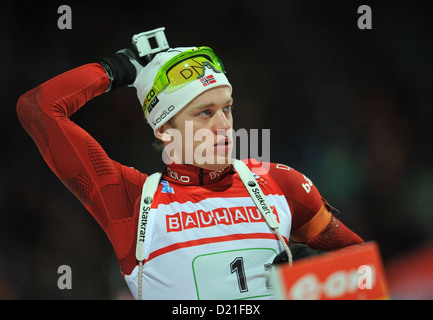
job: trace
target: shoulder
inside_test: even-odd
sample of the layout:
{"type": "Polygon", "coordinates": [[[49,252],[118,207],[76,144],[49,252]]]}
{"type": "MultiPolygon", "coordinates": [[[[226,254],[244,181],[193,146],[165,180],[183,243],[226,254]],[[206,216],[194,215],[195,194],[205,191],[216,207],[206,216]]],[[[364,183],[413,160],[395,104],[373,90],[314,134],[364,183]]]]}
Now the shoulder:
{"type": "Polygon", "coordinates": [[[131,201],[133,201],[141,195],[141,191],[144,184],[148,176],[148,175],[138,170],[133,167],[126,166],[119,163],[115,161],[112,161],[116,169],[119,174],[117,183],[123,185],[123,189],[126,193],[131,201]]]}
{"type": "Polygon", "coordinates": [[[320,209],[323,203],[322,198],[320,193],[310,178],[303,173],[285,164],[268,162],[259,162],[249,159],[245,161],[250,168],[252,172],[262,176],[266,175],[271,177],[271,178],[279,188],[286,199],[291,210],[292,216],[292,229],[296,229],[311,219],[320,209]]]}
{"type": "Polygon", "coordinates": [[[254,174],[263,176],[269,174],[287,196],[299,199],[307,199],[309,195],[312,196],[317,196],[318,191],[311,180],[304,174],[285,164],[268,162],[259,162],[254,159],[243,160],[254,174]]]}

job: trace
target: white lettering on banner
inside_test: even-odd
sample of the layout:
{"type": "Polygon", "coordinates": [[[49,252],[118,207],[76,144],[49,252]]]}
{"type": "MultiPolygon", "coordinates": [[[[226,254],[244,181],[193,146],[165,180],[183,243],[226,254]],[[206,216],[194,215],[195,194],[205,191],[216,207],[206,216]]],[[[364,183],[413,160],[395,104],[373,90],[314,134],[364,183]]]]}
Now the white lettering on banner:
{"type": "Polygon", "coordinates": [[[333,299],[343,296],[348,293],[353,293],[358,290],[371,289],[375,282],[375,277],[374,266],[370,265],[363,265],[356,269],[346,271],[344,270],[339,270],[332,273],[322,282],[319,279],[314,273],[310,273],[302,277],[294,283],[289,292],[290,297],[295,300],[306,300],[333,299]]]}
{"type": "Polygon", "coordinates": [[[168,215],[167,220],[167,229],[170,230],[177,230],[181,227],[179,218],[175,216],[169,217],[168,215]]]}
{"type": "Polygon", "coordinates": [[[373,282],[374,276],[374,270],[371,266],[367,265],[362,265],[358,267],[358,272],[360,276],[358,280],[358,287],[361,289],[372,289],[373,285],[372,280],[373,282]]]}
{"type": "MultiPolygon", "coordinates": [[[[224,207],[214,209],[209,211],[199,210],[191,212],[179,212],[172,215],[166,215],[166,224],[167,232],[177,232],[193,228],[203,228],[218,225],[230,225],[242,223],[266,222],[256,206],[239,206],[237,207],[232,207],[228,208],[224,207]]],[[[279,223],[279,216],[275,206],[270,206],[272,212],[276,217],[276,218],[279,223]]]]}

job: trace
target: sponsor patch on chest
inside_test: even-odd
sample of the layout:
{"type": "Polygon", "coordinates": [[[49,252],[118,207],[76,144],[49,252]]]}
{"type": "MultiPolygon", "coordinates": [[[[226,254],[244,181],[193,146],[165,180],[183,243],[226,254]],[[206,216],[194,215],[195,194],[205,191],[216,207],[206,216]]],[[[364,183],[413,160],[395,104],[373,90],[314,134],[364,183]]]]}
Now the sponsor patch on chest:
{"type": "MultiPolygon", "coordinates": [[[[247,223],[266,222],[256,206],[237,206],[235,207],[222,207],[207,211],[203,210],[199,210],[191,212],[186,212],[182,211],[171,215],[166,215],[166,226],[167,232],[177,232],[194,228],[204,228],[219,225],[232,225],[242,223],[247,223]]],[[[275,206],[271,206],[272,211],[279,223],[279,217],[275,206]]]]}

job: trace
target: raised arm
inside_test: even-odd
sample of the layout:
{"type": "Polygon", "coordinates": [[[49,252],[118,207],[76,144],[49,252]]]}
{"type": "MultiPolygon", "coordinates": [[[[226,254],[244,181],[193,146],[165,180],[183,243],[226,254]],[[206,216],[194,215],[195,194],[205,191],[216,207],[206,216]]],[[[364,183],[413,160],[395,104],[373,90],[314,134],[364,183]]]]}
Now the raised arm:
{"type": "Polygon", "coordinates": [[[19,99],[17,105],[17,112],[20,122],[35,142],[42,156],[50,168],[58,177],[88,209],[106,232],[111,220],[124,218],[132,215],[134,203],[128,203],[128,199],[139,193],[146,176],[133,169],[125,167],[110,159],[99,143],[83,129],[68,118],[93,98],[106,92],[112,82],[103,66],[98,63],[91,63],[77,68],[64,73],[42,84],[22,95],[19,99]]]}

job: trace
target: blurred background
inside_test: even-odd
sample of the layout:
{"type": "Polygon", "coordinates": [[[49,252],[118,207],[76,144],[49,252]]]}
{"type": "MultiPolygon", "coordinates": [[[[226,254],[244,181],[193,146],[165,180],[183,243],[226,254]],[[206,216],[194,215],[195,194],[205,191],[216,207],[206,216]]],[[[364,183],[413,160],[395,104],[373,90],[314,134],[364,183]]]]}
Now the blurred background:
{"type": "MultiPolygon", "coordinates": [[[[433,183],[432,126],[433,22],[428,1],[269,1],[233,0],[213,2],[155,1],[96,1],[4,2],[0,8],[0,66],[1,123],[0,228],[0,299],[130,299],[129,294],[110,243],[98,224],[48,168],[32,140],[21,126],[16,115],[16,103],[20,95],[58,74],[130,46],[132,34],[164,26],[170,46],[209,45],[222,58],[233,86],[235,129],[269,128],[271,133],[271,160],[288,165],[302,172],[312,180],[326,199],[341,212],[338,218],[365,239],[377,241],[387,274],[391,299],[433,299],[433,183]],[[58,268],[61,264],[72,267],[72,290],[58,290],[58,268]],[[372,10],[372,30],[358,29],[358,6],[368,4],[372,10]],[[72,30],[59,30],[57,22],[61,15],[56,12],[63,3],[72,8],[72,30]]],[[[126,88],[92,100],[71,118],[99,141],[111,158],[148,173],[161,169],[161,155],[152,149],[153,135],[143,118],[134,88],[126,88]]]]}

